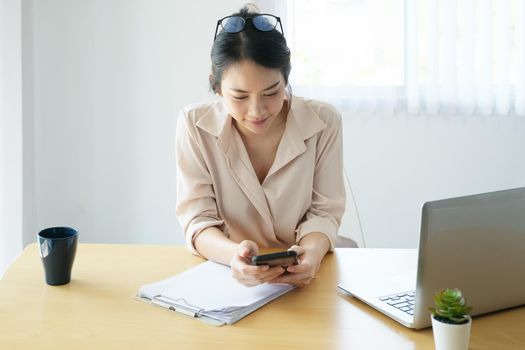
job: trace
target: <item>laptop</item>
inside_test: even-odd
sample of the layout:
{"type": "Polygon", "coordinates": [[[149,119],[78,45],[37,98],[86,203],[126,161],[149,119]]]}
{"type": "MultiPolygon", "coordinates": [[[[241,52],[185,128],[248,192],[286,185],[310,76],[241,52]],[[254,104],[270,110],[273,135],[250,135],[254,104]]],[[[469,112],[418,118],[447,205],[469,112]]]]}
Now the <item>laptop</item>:
{"type": "Polygon", "coordinates": [[[460,288],[473,308],[471,315],[474,316],[525,304],[525,187],[427,202],[422,206],[422,212],[419,248],[410,250],[388,249],[356,250],[351,263],[345,261],[338,288],[361,300],[407,327],[419,329],[431,326],[429,307],[433,306],[433,296],[443,288],[460,288]],[[365,252],[377,254],[373,259],[365,252]]]}

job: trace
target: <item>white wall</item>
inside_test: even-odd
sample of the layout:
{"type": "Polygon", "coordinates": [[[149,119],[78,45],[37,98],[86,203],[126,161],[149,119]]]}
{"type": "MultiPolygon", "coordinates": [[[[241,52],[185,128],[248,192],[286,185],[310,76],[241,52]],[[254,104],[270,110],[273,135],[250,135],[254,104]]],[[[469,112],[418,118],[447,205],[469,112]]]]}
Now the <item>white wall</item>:
{"type": "Polygon", "coordinates": [[[238,9],[243,1],[129,1],[39,0],[33,2],[35,169],[36,225],[38,229],[53,225],[70,225],[79,229],[82,242],[112,242],[183,243],[182,236],[174,215],[175,197],[175,173],[174,148],[175,123],[178,110],[187,104],[212,98],[208,92],[209,54],[217,19],[238,9]]]}
{"type": "Polygon", "coordinates": [[[21,74],[22,70],[21,63],[22,59],[21,38],[21,6],[18,0],[1,0],[0,5],[0,278],[9,263],[18,255],[22,247],[22,83],[21,74]]]}
{"type": "MultiPolygon", "coordinates": [[[[82,242],[183,243],[182,236],[174,215],[175,193],[174,129],[177,111],[186,104],[211,98],[208,92],[209,53],[217,19],[239,8],[242,1],[125,1],[39,0],[33,2],[34,78],[34,103],[36,228],[54,225],[71,225],[80,229],[82,242]]],[[[348,114],[345,118],[345,161],[361,216],[363,228],[368,246],[393,247],[416,247],[420,209],[422,201],[464,194],[525,185],[525,119],[460,117],[354,116],[348,114]]]]}
{"type": "Polygon", "coordinates": [[[344,151],[345,163],[359,211],[367,247],[397,247],[416,248],[418,243],[422,203],[426,201],[482,192],[525,186],[525,118],[515,117],[406,116],[400,115],[357,116],[345,115],[344,120],[344,151]]]}

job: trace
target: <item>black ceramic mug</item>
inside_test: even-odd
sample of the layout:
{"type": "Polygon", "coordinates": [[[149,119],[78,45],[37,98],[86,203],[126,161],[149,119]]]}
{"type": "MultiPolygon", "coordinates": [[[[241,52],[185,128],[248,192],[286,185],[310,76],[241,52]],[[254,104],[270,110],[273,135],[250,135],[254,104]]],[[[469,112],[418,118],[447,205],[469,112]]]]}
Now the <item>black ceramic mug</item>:
{"type": "Polygon", "coordinates": [[[43,230],[39,232],[38,237],[39,249],[45,272],[46,283],[49,285],[62,285],[70,282],[72,268],[76,253],[78,238],[78,233],[75,229],[67,227],[51,227],[43,230]]]}

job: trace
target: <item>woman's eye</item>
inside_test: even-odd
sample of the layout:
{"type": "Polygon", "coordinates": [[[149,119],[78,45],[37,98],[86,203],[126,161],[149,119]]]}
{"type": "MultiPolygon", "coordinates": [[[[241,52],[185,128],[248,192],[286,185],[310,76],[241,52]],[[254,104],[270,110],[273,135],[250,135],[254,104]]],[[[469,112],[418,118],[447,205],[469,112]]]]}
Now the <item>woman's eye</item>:
{"type": "Polygon", "coordinates": [[[234,99],[239,100],[243,100],[247,98],[246,96],[233,96],[234,99]]]}
{"type": "Polygon", "coordinates": [[[278,91],[268,94],[264,95],[268,97],[269,97],[277,95],[278,91]]]}

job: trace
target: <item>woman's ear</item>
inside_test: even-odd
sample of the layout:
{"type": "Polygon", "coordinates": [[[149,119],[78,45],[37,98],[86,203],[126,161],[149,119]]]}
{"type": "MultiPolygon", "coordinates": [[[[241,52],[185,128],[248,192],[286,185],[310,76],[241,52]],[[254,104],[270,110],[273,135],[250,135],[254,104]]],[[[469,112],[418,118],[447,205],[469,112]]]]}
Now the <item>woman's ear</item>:
{"type": "Polygon", "coordinates": [[[220,96],[222,96],[220,89],[220,87],[216,82],[215,76],[213,74],[209,74],[209,80],[210,86],[215,95],[220,96]]]}

